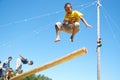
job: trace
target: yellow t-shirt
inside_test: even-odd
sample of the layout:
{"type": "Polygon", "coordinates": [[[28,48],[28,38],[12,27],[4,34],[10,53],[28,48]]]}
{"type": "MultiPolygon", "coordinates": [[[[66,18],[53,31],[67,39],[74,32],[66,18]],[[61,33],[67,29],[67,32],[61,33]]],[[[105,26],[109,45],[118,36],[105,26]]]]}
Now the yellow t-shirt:
{"type": "Polygon", "coordinates": [[[83,17],[83,14],[75,10],[74,12],[73,10],[71,14],[67,14],[67,12],[64,18],[65,20],[65,18],[69,18],[71,21],[72,22],[79,22],[80,21],[80,17],[83,17]]]}

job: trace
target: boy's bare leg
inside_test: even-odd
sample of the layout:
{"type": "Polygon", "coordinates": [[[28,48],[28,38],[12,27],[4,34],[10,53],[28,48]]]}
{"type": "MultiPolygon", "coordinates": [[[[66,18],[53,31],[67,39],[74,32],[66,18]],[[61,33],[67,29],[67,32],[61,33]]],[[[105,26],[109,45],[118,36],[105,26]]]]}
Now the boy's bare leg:
{"type": "Polygon", "coordinates": [[[56,24],[55,26],[56,34],[56,38],[55,42],[59,42],[60,40],[60,30],[56,24]]]}

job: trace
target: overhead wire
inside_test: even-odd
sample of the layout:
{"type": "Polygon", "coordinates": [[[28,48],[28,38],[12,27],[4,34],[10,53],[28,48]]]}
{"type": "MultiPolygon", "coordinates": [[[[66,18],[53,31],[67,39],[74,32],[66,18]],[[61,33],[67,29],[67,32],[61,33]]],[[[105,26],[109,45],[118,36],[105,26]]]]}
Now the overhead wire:
{"type": "MultiPolygon", "coordinates": [[[[21,24],[21,23],[25,23],[25,22],[32,21],[32,20],[40,19],[40,18],[43,18],[48,16],[56,15],[56,14],[59,14],[64,12],[64,10],[58,10],[58,11],[49,12],[50,13],[43,14],[38,16],[33,16],[33,17],[26,18],[21,20],[18,20],[4,24],[0,24],[0,28],[3,28],[3,27],[9,27],[10,25],[14,25],[14,24],[21,24]]],[[[81,11],[84,10],[92,6],[96,3],[96,1],[93,1],[93,2],[88,2],[84,4],[78,5],[77,6],[74,6],[75,9],[80,8],[80,9],[77,9],[81,11]]],[[[38,26],[36,28],[34,28],[34,30],[32,31],[34,34],[38,35],[41,31],[47,30],[51,28],[53,26],[55,25],[51,23],[48,23],[46,25],[42,25],[42,26],[49,26],[49,27],[45,27],[44,30],[39,29],[40,26],[38,26]]],[[[5,43],[1,43],[1,46],[0,47],[9,45],[8,43],[11,43],[11,41],[5,42],[5,43]],[[7,44],[6,44],[7,43],[7,44]]],[[[63,18],[61,18],[59,20],[62,20],[63,18]]]]}
{"type": "MultiPolygon", "coordinates": [[[[4,24],[0,24],[0,28],[3,27],[9,26],[15,24],[19,24],[25,22],[31,21],[32,20],[39,19],[43,17],[49,16],[57,14],[64,12],[64,10],[57,10],[59,11],[55,11],[44,14],[38,15],[40,16],[35,16],[27,18],[20,20],[18,20],[4,24]]],[[[90,2],[83,4],[75,6],[75,8],[80,8],[80,11],[84,10],[93,5],[97,2],[95,1],[91,2],[90,2]]]]}
{"type": "MultiPolygon", "coordinates": [[[[92,1],[94,2],[87,2],[87,3],[76,6],[74,8],[79,10],[82,11],[89,8],[90,7],[96,4],[96,1],[92,1]],[[81,9],[78,9],[79,8],[81,9]]],[[[61,10],[59,11],[54,12],[56,13],[53,12],[52,14],[54,14],[59,13],[64,11],[65,10],[61,10]]],[[[57,21],[60,21],[64,18],[61,18],[57,21]]],[[[49,15],[51,15],[50,13],[49,15]]]]}
{"type": "MultiPolygon", "coordinates": [[[[107,28],[109,29],[111,33],[113,38],[115,41],[115,43],[116,41],[118,45],[120,40],[120,37],[119,39],[120,34],[119,31],[120,33],[120,28],[116,21],[114,20],[113,19],[107,12],[107,11],[102,5],[103,12],[102,10],[103,14],[104,18],[105,17],[106,22],[108,26],[107,28]]],[[[118,46],[120,48],[119,44],[118,46]]],[[[109,32],[109,34],[110,34],[110,33],[109,32]]]]}
{"type": "Polygon", "coordinates": [[[85,5],[79,5],[82,7],[84,7],[78,10],[82,11],[85,10],[92,6],[96,4],[97,1],[92,1],[94,2],[83,4],[85,5]]]}

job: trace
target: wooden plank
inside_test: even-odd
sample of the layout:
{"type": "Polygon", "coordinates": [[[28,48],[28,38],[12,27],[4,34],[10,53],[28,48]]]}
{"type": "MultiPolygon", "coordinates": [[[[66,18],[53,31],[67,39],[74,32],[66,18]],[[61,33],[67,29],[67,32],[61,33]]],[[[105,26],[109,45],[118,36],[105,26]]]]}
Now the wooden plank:
{"type": "Polygon", "coordinates": [[[50,68],[63,63],[78,57],[78,56],[82,56],[82,55],[87,53],[87,49],[86,48],[82,48],[77,50],[73,52],[71,52],[71,53],[57,59],[48,63],[41,66],[35,68],[31,70],[25,72],[16,76],[12,77],[11,80],[21,80],[19,79],[24,78],[28,76],[36,73],[50,68]]]}

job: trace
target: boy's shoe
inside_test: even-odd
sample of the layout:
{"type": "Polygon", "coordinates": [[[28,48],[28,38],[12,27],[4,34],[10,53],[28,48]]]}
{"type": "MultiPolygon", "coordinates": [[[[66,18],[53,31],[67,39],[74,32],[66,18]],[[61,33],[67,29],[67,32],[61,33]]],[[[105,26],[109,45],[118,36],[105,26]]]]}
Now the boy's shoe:
{"type": "Polygon", "coordinates": [[[57,39],[53,42],[59,42],[60,40],[61,39],[57,39]]]}
{"type": "Polygon", "coordinates": [[[73,39],[70,38],[70,42],[73,42],[73,39]]]}

